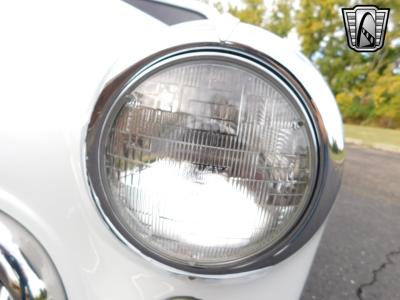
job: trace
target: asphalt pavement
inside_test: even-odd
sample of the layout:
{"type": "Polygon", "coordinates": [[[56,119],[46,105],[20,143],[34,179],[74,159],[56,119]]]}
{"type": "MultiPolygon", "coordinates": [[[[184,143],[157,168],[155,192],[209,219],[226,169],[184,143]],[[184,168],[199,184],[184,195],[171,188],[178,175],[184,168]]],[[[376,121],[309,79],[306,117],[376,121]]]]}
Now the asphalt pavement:
{"type": "Polygon", "coordinates": [[[330,300],[365,300],[369,299],[400,300],[400,154],[347,145],[347,152],[343,182],[336,202],[331,212],[326,229],[309,275],[301,300],[317,299],[330,300]]]}

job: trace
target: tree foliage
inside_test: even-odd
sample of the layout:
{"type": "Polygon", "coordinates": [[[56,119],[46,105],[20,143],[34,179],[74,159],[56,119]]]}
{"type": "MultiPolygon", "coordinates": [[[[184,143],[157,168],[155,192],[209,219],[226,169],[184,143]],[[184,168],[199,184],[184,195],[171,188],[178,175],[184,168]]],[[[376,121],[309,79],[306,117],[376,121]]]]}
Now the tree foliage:
{"type": "Polygon", "coordinates": [[[299,10],[297,14],[297,30],[302,42],[302,50],[316,65],[327,80],[336,96],[339,106],[346,121],[357,123],[371,124],[395,128],[400,128],[400,96],[399,92],[400,76],[396,70],[395,65],[400,56],[400,43],[399,27],[399,20],[400,2],[390,1],[377,1],[373,3],[379,7],[391,7],[388,31],[385,41],[385,45],[382,50],[372,53],[358,53],[348,48],[340,8],[345,7],[351,7],[348,1],[342,0],[338,1],[328,0],[323,2],[312,0],[301,0],[299,10]]]}
{"type": "MultiPolygon", "coordinates": [[[[354,2],[350,0],[327,0],[323,1],[311,0],[300,0],[298,9],[294,9],[292,0],[276,0],[270,7],[266,7],[263,0],[243,0],[243,8],[239,8],[230,6],[229,11],[243,21],[266,28],[283,37],[287,36],[292,30],[296,30],[298,36],[301,42],[302,51],[314,64],[321,72],[333,90],[344,118],[348,122],[377,125],[394,128],[400,128],[400,1],[380,0],[374,1],[374,5],[383,8],[391,8],[384,48],[377,52],[371,53],[359,53],[352,50],[348,47],[342,18],[341,7],[353,7],[354,2]]],[[[370,2],[362,0],[357,3],[369,5],[370,2]]]]}
{"type": "Polygon", "coordinates": [[[266,23],[265,27],[269,30],[282,37],[286,37],[295,26],[293,15],[293,0],[281,0],[274,3],[274,5],[271,10],[271,13],[266,23]]]}
{"type": "Polygon", "coordinates": [[[243,0],[244,7],[240,9],[236,6],[229,5],[229,12],[233,15],[237,17],[242,21],[247,23],[266,28],[278,35],[284,37],[286,37],[295,25],[293,21],[293,0],[279,0],[273,3],[269,11],[263,0],[243,0]]]}
{"type": "Polygon", "coordinates": [[[245,7],[241,9],[235,6],[229,6],[229,12],[233,15],[237,17],[247,23],[259,26],[263,26],[264,24],[264,17],[266,12],[266,8],[263,0],[243,0],[245,7]]]}

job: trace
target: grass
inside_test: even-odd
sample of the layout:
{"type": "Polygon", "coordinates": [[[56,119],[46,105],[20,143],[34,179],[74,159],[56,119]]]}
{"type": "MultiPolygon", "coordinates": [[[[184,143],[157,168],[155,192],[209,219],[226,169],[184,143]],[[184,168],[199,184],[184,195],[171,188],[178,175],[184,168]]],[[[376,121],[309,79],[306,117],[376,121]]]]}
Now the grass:
{"type": "Polygon", "coordinates": [[[400,152],[400,130],[387,129],[371,127],[345,124],[345,128],[346,142],[354,143],[369,147],[376,148],[384,150],[390,150],[400,152]]]}

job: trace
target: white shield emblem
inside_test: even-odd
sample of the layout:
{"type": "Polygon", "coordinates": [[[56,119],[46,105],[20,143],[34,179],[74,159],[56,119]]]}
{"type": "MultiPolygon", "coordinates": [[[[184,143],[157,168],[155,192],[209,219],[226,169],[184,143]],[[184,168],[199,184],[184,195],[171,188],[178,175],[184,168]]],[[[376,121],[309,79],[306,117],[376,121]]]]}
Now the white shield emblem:
{"type": "Polygon", "coordinates": [[[343,17],[347,35],[347,39],[349,47],[354,50],[360,52],[375,52],[383,47],[389,13],[390,9],[386,8],[380,9],[374,6],[356,6],[352,9],[344,8],[342,10],[343,17]]]}

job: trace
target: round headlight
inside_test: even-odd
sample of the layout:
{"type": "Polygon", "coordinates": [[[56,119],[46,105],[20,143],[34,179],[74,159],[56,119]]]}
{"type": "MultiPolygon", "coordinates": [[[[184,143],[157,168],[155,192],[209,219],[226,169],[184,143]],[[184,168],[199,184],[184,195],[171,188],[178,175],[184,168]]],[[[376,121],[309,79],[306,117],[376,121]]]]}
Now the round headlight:
{"type": "Polygon", "coordinates": [[[290,87],[273,71],[246,58],[230,53],[201,51],[176,55],[156,62],[137,71],[108,96],[108,104],[95,118],[100,124],[92,137],[96,146],[94,169],[88,173],[101,210],[120,238],[149,256],[180,269],[209,273],[214,270],[223,273],[251,264],[254,259],[271,249],[291,231],[300,220],[311,199],[317,171],[317,151],[313,128],[303,104],[290,87]]]}

